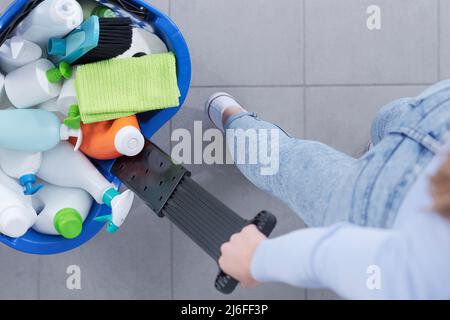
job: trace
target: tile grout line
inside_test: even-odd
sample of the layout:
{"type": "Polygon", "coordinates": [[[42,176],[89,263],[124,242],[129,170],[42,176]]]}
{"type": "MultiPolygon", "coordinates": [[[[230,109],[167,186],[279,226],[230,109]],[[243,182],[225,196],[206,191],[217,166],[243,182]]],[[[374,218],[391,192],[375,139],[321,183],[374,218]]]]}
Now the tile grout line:
{"type": "MultiPolygon", "coordinates": [[[[173,226],[172,222],[169,221],[169,233],[170,251],[169,255],[170,259],[170,299],[173,300],[174,298],[174,239],[173,226]]],[[[171,152],[173,146],[172,143],[171,137],[173,130],[173,119],[171,119],[169,123],[169,152],[171,152]]]]}
{"type": "Polygon", "coordinates": [[[42,258],[39,254],[38,259],[38,263],[37,285],[37,300],[40,300],[41,296],[40,288],[41,270],[41,258],[42,258]]]}
{"type": "Polygon", "coordinates": [[[441,79],[441,31],[441,0],[437,0],[437,63],[438,67],[437,74],[438,79],[436,80],[440,81],[441,79]]]}
{"type": "MultiPolygon", "coordinates": [[[[303,66],[302,75],[303,85],[305,86],[307,85],[306,80],[306,27],[307,23],[306,22],[306,4],[307,0],[303,0],[302,11],[302,15],[303,23],[302,21],[303,29],[302,33],[303,35],[303,66]]],[[[306,105],[307,101],[306,96],[306,90],[304,86],[302,89],[302,93],[303,107],[302,105],[303,113],[303,127],[301,131],[304,139],[305,137],[306,139],[307,129],[306,131],[307,115],[307,109],[306,105]]]]}
{"type": "MultiPolygon", "coordinates": [[[[174,245],[174,240],[173,225],[170,221],[169,224],[169,234],[170,250],[169,254],[170,260],[170,299],[174,301],[174,245]]],[[[169,148],[170,148],[169,152],[171,152],[173,146],[172,145],[171,137],[173,130],[173,119],[171,119],[169,123],[169,148]]],[[[172,17],[172,1],[168,0],[168,15],[171,19],[172,17]]]]}
{"type": "MultiPolygon", "coordinates": [[[[303,0],[302,7],[302,17],[303,21],[302,24],[303,28],[302,32],[303,38],[303,56],[302,60],[303,66],[302,75],[303,85],[305,86],[307,85],[306,80],[306,61],[307,63],[306,56],[306,24],[307,26],[306,19],[306,4],[307,0],[303,0]]],[[[301,90],[302,90],[302,94],[303,106],[302,105],[303,113],[303,127],[301,131],[304,139],[306,139],[307,129],[306,131],[307,115],[307,111],[306,102],[307,104],[306,93],[307,91],[304,86],[301,90]]],[[[304,287],[304,300],[308,300],[308,289],[304,287]]]]}
{"type": "Polygon", "coordinates": [[[222,85],[218,84],[210,85],[195,85],[189,86],[193,89],[221,88],[317,88],[340,87],[390,87],[421,86],[429,86],[435,82],[430,82],[428,83],[383,83],[351,84],[339,84],[335,83],[325,84],[318,84],[300,85],[302,84],[294,85],[233,85],[222,85]]]}

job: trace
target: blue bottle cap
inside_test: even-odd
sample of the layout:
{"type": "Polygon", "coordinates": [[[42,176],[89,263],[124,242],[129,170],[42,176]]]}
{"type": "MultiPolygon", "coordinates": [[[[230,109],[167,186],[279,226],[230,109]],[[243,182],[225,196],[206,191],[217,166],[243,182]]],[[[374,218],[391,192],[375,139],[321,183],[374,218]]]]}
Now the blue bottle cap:
{"type": "Polygon", "coordinates": [[[43,188],[43,184],[33,185],[36,181],[36,176],[33,174],[28,174],[21,176],[19,180],[20,184],[24,187],[24,194],[27,195],[33,195],[43,188]]]}

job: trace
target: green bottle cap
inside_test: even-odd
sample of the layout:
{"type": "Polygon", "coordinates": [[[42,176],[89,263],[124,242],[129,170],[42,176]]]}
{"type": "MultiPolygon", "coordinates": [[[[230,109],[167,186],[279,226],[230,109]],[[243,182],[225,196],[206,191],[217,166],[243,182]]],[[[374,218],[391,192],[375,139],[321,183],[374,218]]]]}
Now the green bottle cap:
{"type": "Polygon", "coordinates": [[[93,16],[97,16],[101,18],[112,18],[117,17],[116,13],[111,9],[107,7],[103,6],[96,6],[98,7],[94,8],[91,14],[93,16]]]}
{"type": "Polygon", "coordinates": [[[83,225],[82,218],[79,212],[72,208],[66,208],[61,210],[55,215],[54,220],[54,225],[56,230],[59,234],[65,238],[69,239],[73,239],[77,237],[81,234],[83,225]]]}
{"type": "Polygon", "coordinates": [[[50,83],[57,83],[61,81],[62,79],[62,75],[58,68],[51,68],[53,69],[49,69],[46,73],[47,78],[50,83]]]}
{"type": "Polygon", "coordinates": [[[61,62],[61,64],[57,67],[48,70],[46,73],[47,78],[50,83],[56,83],[61,82],[62,78],[69,79],[72,77],[72,69],[71,65],[65,62],[61,62]]]}
{"type": "Polygon", "coordinates": [[[71,65],[66,62],[61,62],[59,66],[59,70],[62,76],[63,77],[67,80],[71,79],[72,75],[72,70],[73,70],[71,65]]]}
{"type": "Polygon", "coordinates": [[[73,105],[69,107],[68,115],[63,121],[66,126],[72,129],[80,129],[81,125],[81,117],[78,105],[73,105]]]}

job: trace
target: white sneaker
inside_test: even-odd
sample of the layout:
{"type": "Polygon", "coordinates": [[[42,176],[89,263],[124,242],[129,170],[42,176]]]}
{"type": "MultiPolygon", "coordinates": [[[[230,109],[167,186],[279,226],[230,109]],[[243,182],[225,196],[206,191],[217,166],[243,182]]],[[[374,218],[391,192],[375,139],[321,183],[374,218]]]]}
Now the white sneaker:
{"type": "Polygon", "coordinates": [[[212,123],[220,130],[224,131],[223,124],[223,115],[224,111],[230,107],[237,107],[241,108],[243,112],[247,112],[230,94],[222,92],[214,94],[210,96],[205,105],[205,111],[212,123]]]}

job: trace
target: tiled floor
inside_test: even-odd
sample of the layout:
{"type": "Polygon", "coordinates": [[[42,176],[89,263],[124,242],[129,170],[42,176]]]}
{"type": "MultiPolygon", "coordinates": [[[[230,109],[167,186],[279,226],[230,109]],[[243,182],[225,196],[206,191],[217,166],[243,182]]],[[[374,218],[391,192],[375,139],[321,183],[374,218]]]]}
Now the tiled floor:
{"type": "MultiPolygon", "coordinates": [[[[192,90],[183,109],[158,135],[155,141],[170,150],[170,131],[179,128],[193,129],[193,120],[204,120],[204,128],[211,126],[202,113],[203,100],[212,92],[226,90],[237,96],[239,100],[262,117],[283,126],[295,137],[320,140],[356,156],[366,147],[371,119],[381,106],[393,99],[416,94],[426,86],[450,75],[450,9],[448,0],[245,0],[155,0],[154,4],[170,15],[182,30],[190,46],[193,64],[192,90]],[[366,23],[368,6],[376,4],[381,8],[381,30],[368,30],[366,23]]],[[[0,279],[0,298],[136,298],[217,299],[230,298],[306,299],[336,298],[336,294],[323,290],[305,290],[274,284],[247,291],[239,289],[230,297],[219,295],[212,286],[217,266],[178,230],[166,221],[156,218],[139,200],[122,231],[114,236],[102,234],[83,247],[61,256],[47,257],[26,256],[0,245],[0,260],[3,267],[0,279]],[[82,290],[66,290],[66,267],[72,264],[80,265],[82,272],[82,290]]],[[[303,226],[301,220],[281,202],[259,191],[243,178],[233,166],[194,165],[189,167],[197,181],[242,215],[250,217],[262,209],[268,209],[277,215],[280,222],[275,234],[281,234],[303,226]]]]}

